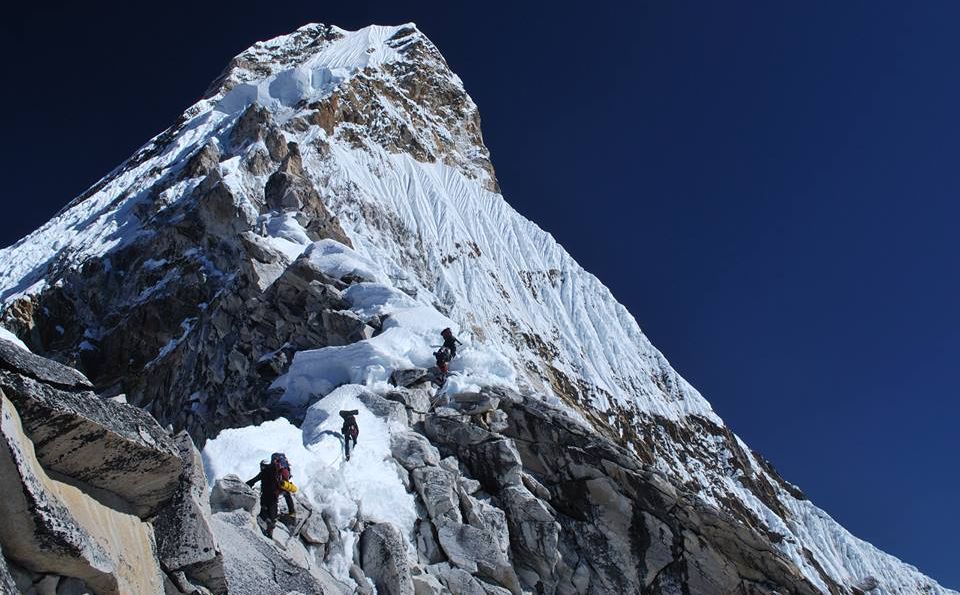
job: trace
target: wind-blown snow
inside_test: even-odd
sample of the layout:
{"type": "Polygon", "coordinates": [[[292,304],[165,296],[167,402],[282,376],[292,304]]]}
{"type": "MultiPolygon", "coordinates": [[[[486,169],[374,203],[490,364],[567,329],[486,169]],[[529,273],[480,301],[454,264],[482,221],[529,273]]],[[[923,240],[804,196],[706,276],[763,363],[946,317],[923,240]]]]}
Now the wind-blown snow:
{"type": "Polygon", "coordinates": [[[367,281],[380,281],[386,279],[379,272],[376,264],[347,247],[334,240],[328,239],[313,243],[304,253],[313,265],[333,278],[339,279],[350,276],[367,281]]]}

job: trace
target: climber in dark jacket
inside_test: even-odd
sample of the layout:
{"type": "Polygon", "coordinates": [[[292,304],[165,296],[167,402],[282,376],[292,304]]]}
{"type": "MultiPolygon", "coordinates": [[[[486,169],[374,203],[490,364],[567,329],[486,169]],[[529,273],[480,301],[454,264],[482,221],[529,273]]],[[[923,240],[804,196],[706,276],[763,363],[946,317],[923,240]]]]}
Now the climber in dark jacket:
{"type": "Polygon", "coordinates": [[[434,353],[439,374],[438,382],[442,383],[446,378],[449,371],[449,362],[456,356],[457,346],[460,342],[455,338],[450,328],[445,328],[441,333],[444,342],[438,351],[434,353]]]}
{"type": "Polygon", "coordinates": [[[357,440],[359,429],[355,416],[358,414],[358,410],[344,410],[339,413],[344,420],[341,430],[344,441],[345,459],[350,461],[350,444],[351,440],[355,449],[357,440]]]}
{"type": "Polygon", "coordinates": [[[262,533],[271,538],[279,515],[278,504],[279,497],[282,493],[285,499],[288,513],[291,518],[296,519],[296,511],[293,499],[290,492],[281,488],[282,479],[280,471],[275,463],[264,459],[260,464],[260,472],[253,478],[246,482],[250,487],[254,486],[257,482],[261,482],[260,510],[258,516],[263,519],[265,526],[262,533]]]}
{"type": "Polygon", "coordinates": [[[456,356],[457,348],[457,344],[462,344],[459,340],[455,338],[450,328],[446,328],[441,331],[441,335],[444,340],[443,347],[447,349],[449,353],[449,359],[451,360],[456,356]]]}

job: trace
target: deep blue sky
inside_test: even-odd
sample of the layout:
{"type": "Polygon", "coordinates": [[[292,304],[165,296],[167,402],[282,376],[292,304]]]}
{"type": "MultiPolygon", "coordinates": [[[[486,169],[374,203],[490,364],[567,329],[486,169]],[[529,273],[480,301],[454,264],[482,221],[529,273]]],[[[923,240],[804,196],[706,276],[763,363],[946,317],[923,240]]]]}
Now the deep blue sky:
{"type": "Polygon", "coordinates": [[[958,237],[960,182],[960,2],[689,2],[644,0],[628,8],[595,2],[577,5],[508,3],[296,2],[154,4],[146,13],[137,4],[6,10],[1,26],[4,63],[3,120],[0,244],[7,245],[33,229],[179,115],[236,54],[252,43],[317,20],[347,27],[415,21],[439,46],[480,107],[486,138],[505,196],[517,209],[549,231],[635,314],[645,332],[739,434],[851,531],[954,588],[960,588],[957,440],[958,392],[954,373],[960,360],[958,237]]]}

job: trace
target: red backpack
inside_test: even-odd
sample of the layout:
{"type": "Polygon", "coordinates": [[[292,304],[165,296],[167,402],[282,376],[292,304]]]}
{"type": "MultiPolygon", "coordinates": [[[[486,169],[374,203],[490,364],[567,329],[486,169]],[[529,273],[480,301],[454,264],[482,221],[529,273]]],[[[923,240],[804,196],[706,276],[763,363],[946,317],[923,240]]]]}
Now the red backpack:
{"type": "Polygon", "coordinates": [[[292,476],[290,465],[284,453],[274,453],[271,457],[271,462],[275,469],[277,474],[278,484],[284,481],[289,481],[292,476]]]}

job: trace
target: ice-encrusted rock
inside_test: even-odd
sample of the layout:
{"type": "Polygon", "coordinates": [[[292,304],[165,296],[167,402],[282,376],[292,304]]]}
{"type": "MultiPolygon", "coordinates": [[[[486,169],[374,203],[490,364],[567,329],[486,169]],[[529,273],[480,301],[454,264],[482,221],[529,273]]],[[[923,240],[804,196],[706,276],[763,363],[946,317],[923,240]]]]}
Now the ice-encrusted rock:
{"type": "Polygon", "coordinates": [[[362,533],[360,539],[360,558],[363,571],[375,584],[378,592],[390,595],[415,595],[412,578],[403,538],[399,530],[391,523],[378,523],[368,526],[362,533]]]}
{"type": "Polygon", "coordinates": [[[256,511],[258,504],[258,497],[255,491],[236,475],[230,474],[216,480],[210,494],[210,505],[213,512],[228,512],[240,509],[252,514],[256,511]]]}
{"type": "Polygon", "coordinates": [[[35,572],[72,575],[81,579],[101,593],[110,594],[142,593],[146,595],[159,595],[164,591],[162,574],[154,555],[155,544],[151,527],[134,515],[111,508],[73,486],[50,478],[37,457],[14,406],[0,391],[0,483],[3,487],[3,496],[0,500],[0,539],[4,555],[35,572]]]}

